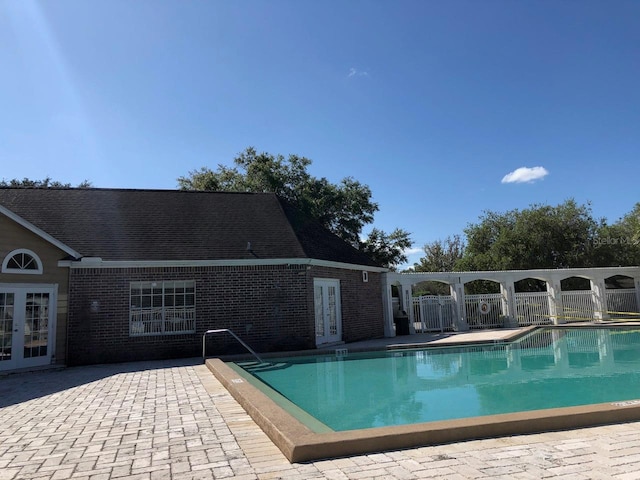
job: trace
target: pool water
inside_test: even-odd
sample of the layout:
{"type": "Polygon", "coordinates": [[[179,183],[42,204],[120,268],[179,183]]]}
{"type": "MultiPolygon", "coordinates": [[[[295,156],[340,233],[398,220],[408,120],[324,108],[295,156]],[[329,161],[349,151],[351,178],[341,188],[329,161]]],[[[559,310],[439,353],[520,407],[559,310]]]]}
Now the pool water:
{"type": "Polygon", "coordinates": [[[575,329],[540,329],[512,343],[362,353],[343,356],[316,356],[273,359],[267,364],[237,363],[245,370],[334,431],[338,431],[407,424],[543,409],[640,399],[640,331],[621,328],[579,328],[575,329]]]}

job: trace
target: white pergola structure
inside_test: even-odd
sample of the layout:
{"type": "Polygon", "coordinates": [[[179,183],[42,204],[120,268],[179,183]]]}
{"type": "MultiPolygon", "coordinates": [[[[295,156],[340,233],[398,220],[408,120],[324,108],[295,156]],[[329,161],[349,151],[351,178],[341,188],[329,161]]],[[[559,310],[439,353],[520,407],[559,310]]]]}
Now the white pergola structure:
{"type": "Polygon", "coordinates": [[[399,289],[399,307],[409,315],[409,333],[415,333],[415,323],[412,293],[412,286],[425,281],[435,281],[449,284],[453,314],[453,330],[460,331],[469,330],[465,300],[465,283],[477,280],[487,280],[499,283],[500,291],[501,310],[506,322],[517,326],[515,282],[529,278],[545,281],[547,286],[548,312],[552,324],[567,323],[564,313],[561,281],[568,278],[577,277],[588,279],[591,285],[591,298],[594,320],[605,320],[609,318],[607,307],[607,296],[605,280],[614,276],[625,276],[633,279],[636,310],[640,303],[640,267],[610,267],[498,271],[452,272],[417,273],[404,273],[388,272],[383,275],[383,297],[385,316],[385,336],[391,337],[395,336],[392,290],[392,285],[399,289]]]}

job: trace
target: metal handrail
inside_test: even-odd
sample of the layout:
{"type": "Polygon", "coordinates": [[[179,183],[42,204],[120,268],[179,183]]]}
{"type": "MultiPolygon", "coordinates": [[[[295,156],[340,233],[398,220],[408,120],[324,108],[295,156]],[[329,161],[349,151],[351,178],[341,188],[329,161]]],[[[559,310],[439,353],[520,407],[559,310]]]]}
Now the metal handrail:
{"type": "Polygon", "coordinates": [[[233,332],[229,329],[215,329],[211,330],[208,330],[203,334],[202,349],[203,362],[206,361],[206,336],[209,334],[222,333],[227,332],[230,334],[254,356],[260,363],[264,363],[264,362],[259,355],[233,332]]]}

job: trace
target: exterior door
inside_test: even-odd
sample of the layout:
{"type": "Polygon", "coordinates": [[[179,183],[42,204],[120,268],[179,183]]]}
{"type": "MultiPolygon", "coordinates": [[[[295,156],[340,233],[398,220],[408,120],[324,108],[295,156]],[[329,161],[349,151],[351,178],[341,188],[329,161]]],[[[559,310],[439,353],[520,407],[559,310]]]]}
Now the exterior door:
{"type": "Polygon", "coordinates": [[[340,285],[339,280],[321,279],[314,279],[314,293],[316,336],[316,345],[320,345],[339,342],[342,340],[342,326],[340,296],[340,285]]]}
{"type": "Polygon", "coordinates": [[[55,288],[35,286],[6,287],[0,286],[0,370],[7,370],[46,365],[51,364],[55,327],[55,288]]]}

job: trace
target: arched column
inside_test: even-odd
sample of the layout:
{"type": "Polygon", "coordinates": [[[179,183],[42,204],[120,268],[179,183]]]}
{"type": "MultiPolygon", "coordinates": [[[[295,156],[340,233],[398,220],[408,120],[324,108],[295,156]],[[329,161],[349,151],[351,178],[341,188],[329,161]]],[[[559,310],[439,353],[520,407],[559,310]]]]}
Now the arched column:
{"type": "Polygon", "coordinates": [[[455,322],[453,327],[455,331],[468,331],[469,327],[466,318],[466,313],[464,289],[464,285],[459,279],[457,282],[450,284],[450,289],[455,312],[455,322]]]}
{"type": "Polygon", "coordinates": [[[566,319],[564,317],[564,310],[562,302],[562,292],[560,279],[554,278],[546,279],[547,290],[549,294],[549,310],[552,323],[555,325],[566,323],[566,319]]]}
{"type": "Polygon", "coordinates": [[[589,278],[592,292],[593,292],[594,312],[594,319],[600,321],[609,319],[609,315],[607,311],[606,292],[604,277],[597,277],[589,278]]]}
{"type": "Polygon", "coordinates": [[[408,316],[409,320],[409,334],[415,334],[414,317],[414,311],[412,301],[412,283],[401,282],[400,291],[400,309],[405,311],[408,316]]]}
{"type": "Polygon", "coordinates": [[[500,292],[502,296],[502,308],[503,314],[506,318],[504,326],[507,327],[517,327],[518,325],[517,312],[515,296],[515,289],[514,280],[511,278],[500,280],[500,292]]]}
{"type": "Polygon", "coordinates": [[[392,286],[391,280],[387,274],[382,274],[382,293],[383,307],[384,329],[384,333],[385,337],[392,337],[396,336],[393,320],[392,286]]]}

